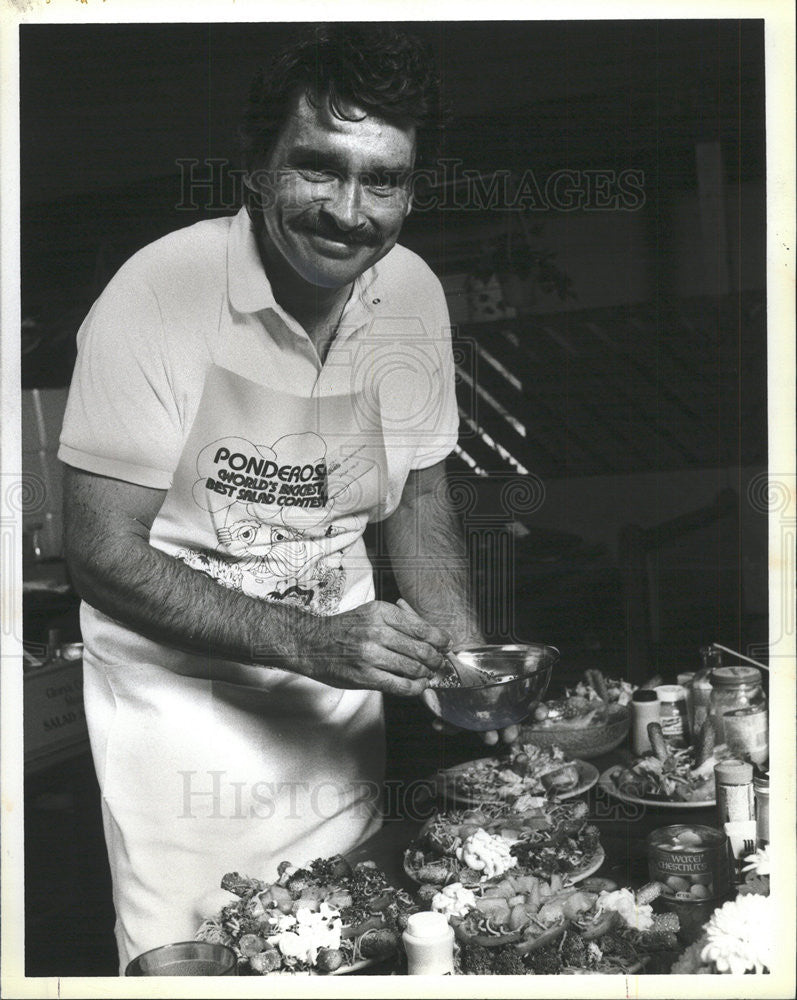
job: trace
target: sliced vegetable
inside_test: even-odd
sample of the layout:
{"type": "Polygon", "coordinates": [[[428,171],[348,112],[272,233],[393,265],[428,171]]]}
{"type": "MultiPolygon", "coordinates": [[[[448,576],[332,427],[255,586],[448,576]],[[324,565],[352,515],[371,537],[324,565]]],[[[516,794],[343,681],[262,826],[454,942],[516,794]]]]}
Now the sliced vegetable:
{"type": "Polygon", "coordinates": [[[647,727],[648,737],[655,755],[658,760],[662,762],[666,761],[670,755],[668,746],[664,738],[663,731],[660,723],[656,722],[650,722],[647,727]]]}
{"type": "Polygon", "coordinates": [[[610,910],[602,913],[597,917],[592,920],[579,925],[579,929],[582,936],[587,940],[597,940],[611,930],[615,923],[618,916],[616,911],[610,910]]]}
{"type": "Polygon", "coordinates": [[[564,932],[567,926],[567,920],[561,923],[553,926],[533,936],[529,936],[533,933],[531,925],[526,928],[526,936],[524,940],[514,946],[521,955],[525,955],[551,944],[559,938],[564,932]]]}
{"type": "Polygon", "coordinates": [[[526,911],[524,903],[520,902],[511,908],[508,924],[509,928],[514,931],[520,929],[530,922],[531,917],[526,911]]]}

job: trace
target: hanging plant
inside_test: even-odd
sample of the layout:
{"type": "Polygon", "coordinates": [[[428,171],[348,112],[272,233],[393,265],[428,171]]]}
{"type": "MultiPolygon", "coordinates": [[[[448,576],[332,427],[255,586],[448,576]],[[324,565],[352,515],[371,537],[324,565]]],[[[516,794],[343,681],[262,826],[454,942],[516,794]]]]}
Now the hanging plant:
{"type": "Polygon", "coordinates": [[[518,216],[518,225],[510,217],[503,232],[482,244],[481,253],[471,272],[469,286],[472,292],[491,297],[493,309],[509,306],[520,312],[527,311],[536,304],[538,293],[555,294],[562,301],[576,297],[572,289],[572,279],[556,262],[556,252],[543,248],[540,238],[542,226],[530,227],[522,216],[518,216]],[[495,294],[500,288],[500,304],[495,294]]]}

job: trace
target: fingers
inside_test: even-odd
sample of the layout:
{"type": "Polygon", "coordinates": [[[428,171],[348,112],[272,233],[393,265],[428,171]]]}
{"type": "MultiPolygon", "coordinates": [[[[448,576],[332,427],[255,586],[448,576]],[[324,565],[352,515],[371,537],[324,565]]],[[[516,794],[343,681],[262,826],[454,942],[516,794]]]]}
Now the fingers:
{"type": "Polygon", "coordinates": [[[442,665],[442,658],[438,652],[426,646],[411,641],[395,634],[387,634],[379,641],[369,641],[362,646],[362,656],[364,663],[371,667],[390,673],[428,681],[442,665]]]}
{"type": "Polygon", "coordinates": [[[365,667],[359,672],[357,686],[373,690],[378,690],[384,693],[404,697],[419,696],[427,687],[426,679],[413,679],[369,667],[365,667]]]}
{"type": "Polygon", "coordinates": [[[390,617],[389,622],[392,626],[410,637],[427,643],[440,651],[446,651],[451,648],[452,639],[448,632],[426,621],[403,599],[399,598],[395,607],[402,614],[395,614],[390,617]]]}
{"type": "MultiPolygon", "coordinates": [[[[441,670],[444,664],[444,658],[438,650],[424,642],[410,638],[403,634],[392,629],[385,633],[383,640],[385,649],[400,659],[416,665],[420,670],[412,676],[425,676],[430,677],[441,670]]],[[[392,669],[388,665],[386,669],[392,669]]],[[[407,672],[403,670],[399,672],[407,672]]]]}
{"type": "Polygon", "coordinates": [[[453,735],[462,731],[438,718],[432,720],[432,728],[437,732],[447,735],[453,735]]]}
{"type": "Polygon", "coordinates": [[[499,731],[487,731],[479,734],[482,740],[486,745],[493,746],[501,742],[508,744],[514,743],[518,740],[520,733],[520,727],[516,724],[499,731]]]}

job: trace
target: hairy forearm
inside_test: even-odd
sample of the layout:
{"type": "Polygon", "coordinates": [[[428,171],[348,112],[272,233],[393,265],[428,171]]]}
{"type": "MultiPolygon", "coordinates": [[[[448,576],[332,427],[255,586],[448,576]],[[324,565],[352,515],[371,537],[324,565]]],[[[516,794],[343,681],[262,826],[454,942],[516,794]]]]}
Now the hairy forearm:
{"type": "MultiPolygon", "coordinates": [[[[163,502],[165,492],[67,467],[64,480],[65,546],[73,580],[82,597],[98,610],[160,644],[202,655],[202,677],[229,679],[225,660],[278,666],[338,688],[372,689],[405,696],[419,695],[440,665],[448,637],[441,630],[392,604],[371,601],[324,618],[294,607],[256,599],[229,588],[151,545],[149,534],[163,502]]],[[[182,673],[192,667],[179,663],[170,668],[182,673]]]]}
{"type": "Polygon", "coordinates": [[[457,517],[450,509],[441,489],[423,489],[417,484],[407,486],[398,509],[385,523],[385,533],[393,572],[402,595],[422,617],[448,631],[456,643],[483,642],[473,599],[470,570],[461,527],[457,517]]]}
{"type": "Polygon", "coordinates": [[[132,536],[121,539],[107,539],[100,558],[93,558],[87,553],[73,554],[69,564],[76,587],[87,602],[102,612],[153,640],[214,659],[248,662],[261,661],[290,667],[299,665],[302,657],[300,637],[309,629],[320,628],[322,623],[297,608],[266,603],[220,585],[211,578],[153,547],[143,538],[132,536]]]}

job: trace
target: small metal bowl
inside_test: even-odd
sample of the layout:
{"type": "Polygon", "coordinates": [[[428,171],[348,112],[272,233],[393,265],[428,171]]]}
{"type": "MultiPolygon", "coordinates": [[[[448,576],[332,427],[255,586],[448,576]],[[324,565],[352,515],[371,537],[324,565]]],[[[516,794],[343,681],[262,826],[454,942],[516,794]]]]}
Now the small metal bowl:
{"type": "Polygon", "coordinates": [[[185,941],[158,947],[142,954],[131,961],[126,968],[124,976],[225,976],[237,974],[237,956],[232,949],[222,944],[199,941],[185,941]]]}
{"type": "Polygon", "coordinates": [[[436,716],[457,727],[478,732],[499,729],[519,723],[530,714],[545,694],[554,665],[558,662],[559,652],[555,647],[538,644],[508,644],[504,645],[488,645],[456,650],[456,658],[466,666],[480,671],[488,671],[497,678],[473,684],[448,687],[428,688],[421,695],[422,700],[436,716]]]}

